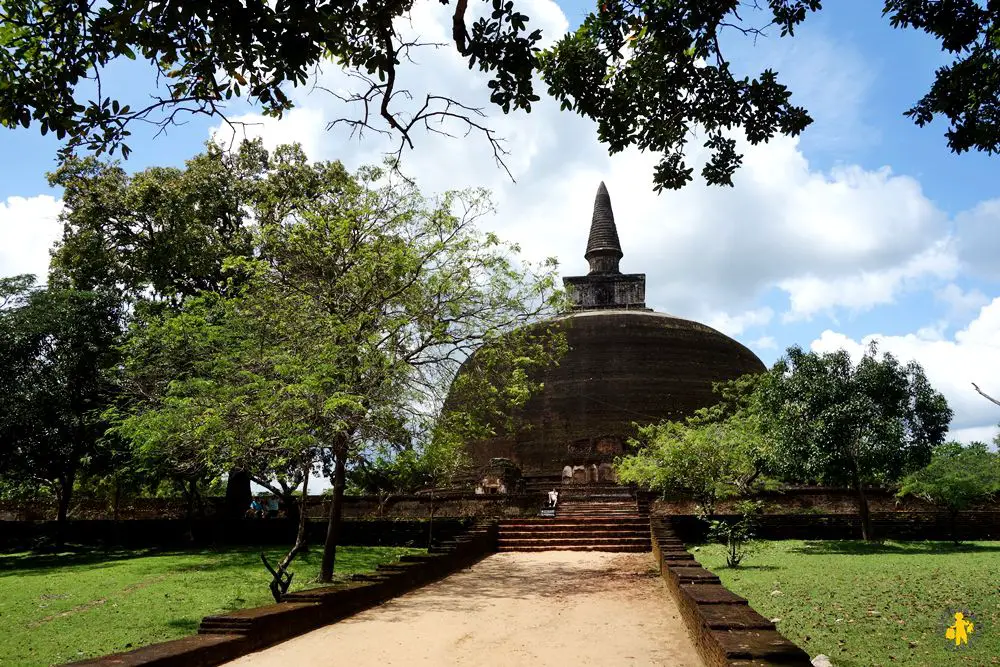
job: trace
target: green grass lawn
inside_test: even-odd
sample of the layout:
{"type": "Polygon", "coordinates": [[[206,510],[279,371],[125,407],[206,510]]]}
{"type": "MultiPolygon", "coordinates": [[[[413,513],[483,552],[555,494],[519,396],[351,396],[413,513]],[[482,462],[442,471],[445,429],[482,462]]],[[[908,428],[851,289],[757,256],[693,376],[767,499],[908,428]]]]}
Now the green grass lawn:
{"type": "MultiPolygon", "coordinates": [[[[260,548],[242,548],[177,552],[119,551],[36,555],[25,553],[0,555],[0,665],[22,666],[55,664],[126,650],[195,633],[203,616],[237,609],[274,603],[268,590],[269,576],[259,560],[260,548]]],[[[395,561],[399,556],[423,550],[391,547],[339,547],[335,566],[339,577],[374,569],[378,564],[395,561]]],[[[296,574],[291,590],[314,587],[322,548],[315,548],[299,558],[291,568],[296,574]]],[[[284,554],[279,548],[265,548],[273,564],[284,554]]]]}
{"type": "Polygon", "coordinates": [[[739,569],[728,569],[721,545],[702,546],[694,553],[703,566],[717,573],[726,587],[749,600],[750,604],[765,617],[775,620],[779,631],[813,656],[826,653],[837,667],[865,667],[885,665],[917,665],[937,667],[952,665],[1000,665],[1000,542],[970,542],[959,546],[938,542],[890,542],[869,545],[858,541],[764,541],[739,569]],[[968,646],[958,650],[945,638],[946,620],[954,610],[964,609],[973,612],[975,627],[968,646]]]}

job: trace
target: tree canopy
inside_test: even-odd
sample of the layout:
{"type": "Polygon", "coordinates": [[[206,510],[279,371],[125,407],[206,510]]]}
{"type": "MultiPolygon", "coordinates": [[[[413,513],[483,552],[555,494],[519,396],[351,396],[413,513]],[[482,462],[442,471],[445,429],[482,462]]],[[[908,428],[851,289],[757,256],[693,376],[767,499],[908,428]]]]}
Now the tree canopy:
{"type": "MultiPolygon", "coordinates": [[[[340,96],[352,109],[338,119],[355,129],[372,129],[397,136],[400,150],[413,144],[416,130],[475,131],[484,134],[499,160],[505,151],[479,109],[434,91],[410,91],[399,67],[418,48],[429,47],[403,28],[414,9],[414,2],[301,3],[289,0],[234,2],[199,0],[177,3],[112,0],[82,5],[66,0],[1,0],[0,5],[0,125],[34,127],[66,139],[63,157],[79,149],[129,153],[128,138],[135,123],[147,121],[166,127],[193,113],[225,116],[227,101],[243,97],[261,107],[266,115],[279,116],[292,107],[288,88],[306,85],[325,61],[344,67],[362,82],[360,90],[340,96]],[[118,59],[147,61],[152,98],[135,107],[105,91],[108,68],[118,59]],[[402,102],[417,97],[416,106],[402,102]]],[[[753,39],[772,31],[785,38],[821,7],[821,0],[600,0],[578,28],[541,51],[542,35],[516,0],[470,3],[466,0],[440,0],[453,8],[450,48],[487,75],[491,102],[504,112],[528,111],[538,99],[536,74],[562,106],[596,122],[600,139],[614,153],[635,146],[661,155],[652,180],[656,189],[680,188],[693,178],[682,149],[696,135],[712,153],[701,173],[707,183],[730,185],[741,160],[729,130],[742,130],[752,144],[768,140],[776,134],[796,135],[812,122],[807,111],[791,102],[791,93],[771,68],[749,78],[723,52],[729,39],[753,39]]],[[[940,117],[948,123],[947,144],[952,151],[978,150],[993,153],[1000,149],[1000,21],[1000,5],[972,0],[884,0],[881,13],[894,27],[920,30],[938,40],[955,61],[936,70],[930,90],[904,113],[921,127],[940,117]]]]}
{"type": "Polygon", "coordinates": [[[913,495],[924,499],[933,504],[946,509],[953,515],[991,499],[1000,489],[1000,455],[990,451],[984,443],[972,443],[966,447],[953,441],[936,447],[930,462],[927,466],[908,475],[901,481],[899,496],[913,495]]]}
{"type": "Polygon", "coordinates": [[[873,343],[856,365],[845,350],[828,353],[806,352],[794,345],[766,372],[715,385],[720,403],[686,420],[648,426],[640,430],[639,450],[619,460],[619,477],[660,491],[688,493],[710,511],[717,499],[746,494],[752,485],[768,480],[790,483],[809,483],[850,487],[855,491],[865,539],[872,537],[865,487],[874,484],[891,485],[929,464],[934,448],[943,442],[953,413],[943,396],[932,387],[917,362],[902,364],[891,354],[880,355],[873,343]]]}
{"type": "Polygon", "coordinates": [[[34,276],[21,276],[0,280],[0,397],[0,479],[13,483],[51,488],[59,501],[58,518],[60,525],[65,521],[75,485],[85,472],[104,473],[95,465],[100,459],[100,446],[106,427],[101,414],[114,399],[118,390],[109,370],[118,359],[117,345],[122,333],[122,313],[119,300],[111,294],[34,286],[34,276]]]}
{"type": "Polygon", "coordinates": [[[777,477],[802,482],[849,486],[856,491],[865,540],[872,536],[864,487],[873,483],[890,484],[929,463],[933,448],[943,442],[953,414],[944,397],[931,386],[918,362],[901,363],[889,352],[879,357],[874,342],[856,365],[845,350],[828,353],[806,352],[794,346],[777,362],[759,386],[760,396],[758,403],[764,425],[772,435],[771,463],[777,477]]]}
{"type": "Polygon", "coordinates": [[[667,422],[641,427],[631,445],[638,450],[615,461],[617,477],[622,482],[635,483],[664,494],[690,495],[700,506],[700,512],[710,517],[714,515],[718,501],[748,493],[766,470],[765,445],[758,418],[745,412],[724,416],[720,409],[704,409],[684,422],[667,422]]]}
{"type": "MultiPolygon", "coordinates": [[[[371,451],[421,443],[432,478],[452,474],[464,437],[488,426],[491,417],[523,402],[535,387],[530,372],[555,360],[561,349],[560,337],[544,328],[522,326],[550,315],[562,301],[555,287],[555,262],[534,266],[518,258],[518,248],[476,228],[476,222],[490,207],[483,191],[448,193],[438,200],[426,200],[412,184],[398,182],[382,169],[365,167],[356,174],[322,163],[301,168],[316,175],[322,187],[293,198],[282,190],[282,207],[267,197],[246,200],[251,253],[227,258],[222,265],[225,289],[200,291],[167,308],[151,301],[140,305],[126,345],[125,384],[128,400],[115,414],[116,432],[136,443],[144,454],[195,470],[236,465],[263,480],[322,467],[333,481],[334,497],[329,534],[335,536],[347,467],[371,451]],[[482,347],[482,375],[464,378],[462,387],[482,399],[477,410],[440,417],[440,409],[453,378],[470,351],[482,347]]],[[[330,579],[335,539],[328,539],[321,578],[330,579]]]]}

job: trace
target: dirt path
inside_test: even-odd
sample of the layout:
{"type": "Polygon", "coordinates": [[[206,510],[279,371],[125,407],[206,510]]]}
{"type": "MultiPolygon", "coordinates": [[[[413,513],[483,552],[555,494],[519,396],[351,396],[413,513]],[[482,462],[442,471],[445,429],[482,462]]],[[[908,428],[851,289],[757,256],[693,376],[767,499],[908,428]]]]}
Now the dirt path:
{"type": "Polygon", "coordinates": [[[651,554],[616,554],[571,552],[499,553],[460,573],[335,624],[229,663],[233,667],[289,667],[293,665],[371,667],[402,665],[525,666],[602,665],[612,666],[667,665],[674,667],[698,667],[702,665],[672,599],[655,570],[651,554]]]}

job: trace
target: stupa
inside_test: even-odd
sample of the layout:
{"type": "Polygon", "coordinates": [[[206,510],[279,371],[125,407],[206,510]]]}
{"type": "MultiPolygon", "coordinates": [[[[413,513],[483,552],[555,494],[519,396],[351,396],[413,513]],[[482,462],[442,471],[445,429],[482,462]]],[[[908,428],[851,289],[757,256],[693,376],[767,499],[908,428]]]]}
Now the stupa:
{"type": "Polygon", "coordinates": [[[551,321],[565,333],[570,350],[544,376],[544,386],[517,415],[520,426],[513,432],[501,432],[491,439],[468,443],[469,454],[474,466],[485,467],[498,458],[515,462],[528,484],[608,482],[614,480],[613,459],[623,453],[636,425],[683,418],[719,401],[712,384],[765,370],[763,362],[745,346],[707,325],[649,309],[645,303],[645,274],[622,274],[619,267],[623,255],[607,188],[603,181],[598,188],[585,256],[590,268],[588,275],[563,278],[572,305],[570,311],[551,321]]]}

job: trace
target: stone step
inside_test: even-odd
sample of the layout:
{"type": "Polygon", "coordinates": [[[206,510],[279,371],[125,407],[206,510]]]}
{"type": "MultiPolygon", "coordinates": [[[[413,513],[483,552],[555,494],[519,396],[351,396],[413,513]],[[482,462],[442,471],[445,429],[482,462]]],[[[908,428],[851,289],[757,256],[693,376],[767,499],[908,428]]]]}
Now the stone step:
{"type": "Polygon", "coordinates": [[[500,530],[516,525],[557,527],[562,526],[569,526],[582,527],[600,525],[604,525],[620,527],[625,526],[643,529],[650,533],[648,523],[640,517],[628,516],[610,516],[606,517],[598,516],[573,516],[567,517],[541,518],[537,520],[511,520],[500,525],[500,530]]]}
{"type": "Polygon", "coordinates": [[[604,539],[596,538],[590,539],[582,538],[580,539],[537,539],[515,540],[502,540],[497,543],[500,548],[511,547],[571,547],[578,546],[582,547],[593,546],[621,547],[628,546],[643,547],[649,551],[650,547],[648,540],[623,538],[604,539]]]}
{"type": "Polygon", "coordinates": [[[568,517],[611,517],[627,519],[642,519],[639,515],[632,511],[626,512],[593,512],[589,510],[581,510],[578,512],[556,512],[556,519],[564,519],[568,517]]]}
{"type": "Polygon", "coordinates": [[[634,534],[622,536],[610,535],[598,533],[591,533],[577,536],[571,535],[547,534],[538,534],[514,537],[501,536],[498,542],[552,541],[603,541],[608,542],[618,540],[637,541],[650,542],[649,536],[641,534],[634,534]]]}
{"type": "Polygon", "coordinates": [[[636,501],[629,499],[620,499],[612,500],[608,499],[606,500],[562,500],[557,504],[561,507],[597,506],[616,507],[636,506],[636,501]]]}
{"type": "Polygon", "coordinates": [[[560,503],[577,503],[581,504],[588,503],[634,503],[636,499],[629,496],[606,496],[568,497],[564,496],[558,499],[560,503]]]}
{"type": "Polygon", "coordinates": [[[578,510],[557,510],[555,516],[559,518],[582,516],[583,517],[595,517],[606,516],[642,518],[634,509],[622,510],[602,510],[580,509],[578,510]]]}
{"type": "Polygon", "coordinates": [[[634,512],[556,512],[556,519],[564,519],[572,517],[603,517],[615,519],[642,519],[634,512]]]}
{"type": "Polygon", "coordinates": [[[508,534],[512,532],[523,532],[536,534],[545,533],[588,532],[610,532],[625,531],[644,534],[649,537],[649,531],[640,525],[620,524],[601,524],[585,525],[547,526],[512,526],[500,528],[499,535],[508,534]]]}
{"type": "MultiPolygon", "coordinates": [[[[555,518],[559,519],[576,518],[586,518],[615,520],[618,519],[643,519],[633,513],[582,513],[567,513],[565,514],[557,513],[555,518]]],[[[646,525],[644,521],[641,522],[646,525]]]]}
{"type": "Polygon", "coordinates": [[[571,525],[579,526],[584,525],[631,525],[642,526],[648,530],[648,520],[635,516],[627,516],[625,517],[567,517],[510,519],[501,521],[499,525],[500,529],[515,525],[527,525],[548,526],[571,525]]]}
{"type": "Polygon", "coordinates": [[[199,632],[205,632],[215,630],[225,630],[231,632],[244,632],[250,630],[253,623],[252,619],[247,619],[224,617],[208,617],[203,619],[200,625],[199,632]]]}
{"type": "Polygon", "coordinates": [[[636,505],[632,503],[615,506],[588,504],[572,505],[565,505],[559,504],[556,508],[556,512],[579,512],[583,511],[590,512],[625,512],[638,513],[636,505]]]}
{"type": "Polygon", "coordinates": [[[634,508],[637,506],[634,500],[625,498],[615,499],[604,499],[597,501],[572,500],[560,498],[558,504],[559,507],[570,506],[630,506],[634,508]]]}
{"type": "Polygon", "coordinates": [[[572,546],[500,546],[497,551],[504,552],[529,552],[552,551],[583,551],[606,552],[635,553],[643,553],[651,551],[648,545],[624,545],[620,546],[588,545],[574,545],[572,546]]]}
{"type": "Polygon", "coordinates": [[[525,538],[533,538],[541,536],[548,536],[561,538],[598,536],[605,537],[640,537],[649,540],[649,535],[645,531],[639,530],[617,529],[599,530],[583,530],[574,529],[561,531],[549,530],[501,531],[498,539],[525,538]]]}

